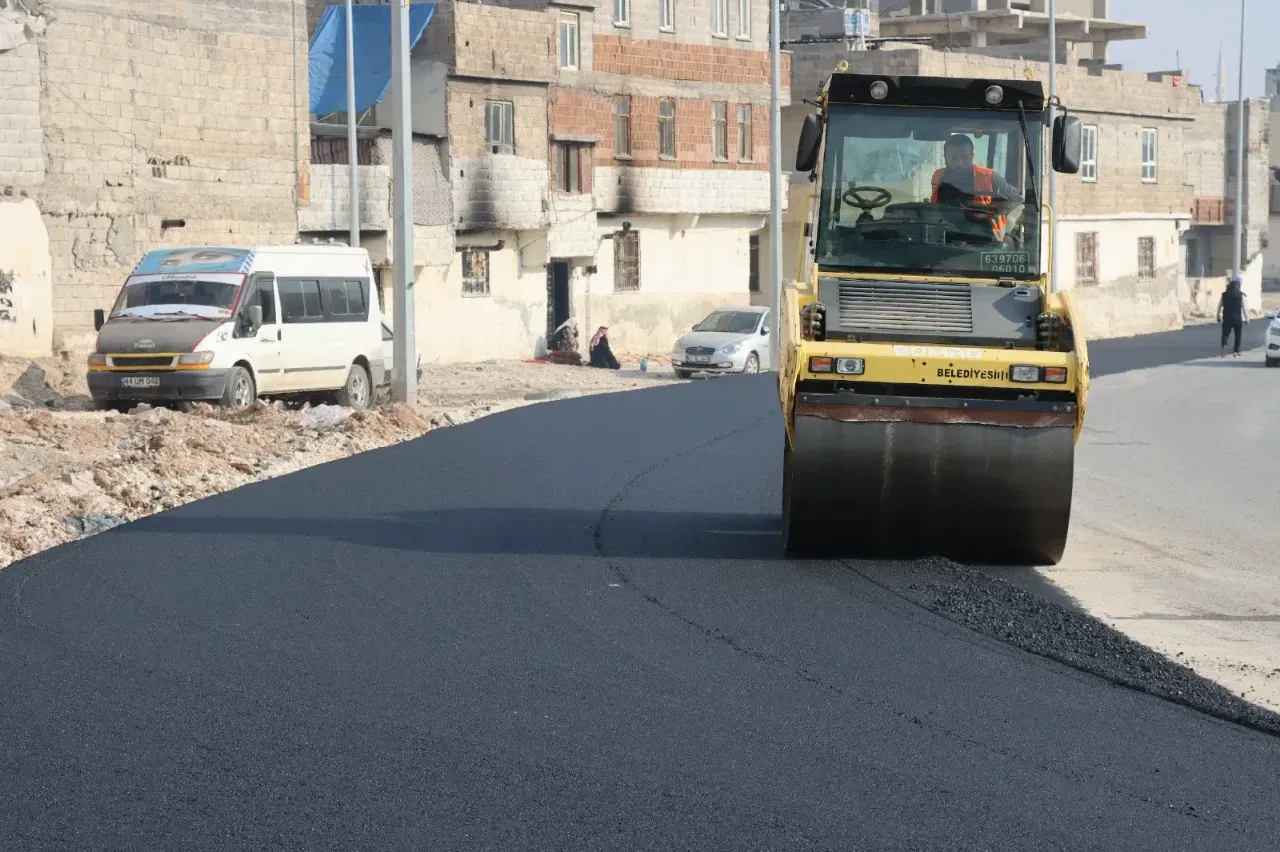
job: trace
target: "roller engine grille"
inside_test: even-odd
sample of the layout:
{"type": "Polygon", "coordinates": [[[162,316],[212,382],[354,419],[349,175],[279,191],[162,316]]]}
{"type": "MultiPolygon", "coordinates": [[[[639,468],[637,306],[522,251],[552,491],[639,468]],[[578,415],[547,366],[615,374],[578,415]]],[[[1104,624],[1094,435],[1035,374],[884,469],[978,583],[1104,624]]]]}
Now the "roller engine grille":
{"type": "Polygon", "coordinates": [[[973,333],[973,319],[970,286],[954,284],[912,284],[885,282],[845,282],[839,284],[838,315],[841,328],[884,331],[921,332],[957,335],[967,335],[973,333]]]}

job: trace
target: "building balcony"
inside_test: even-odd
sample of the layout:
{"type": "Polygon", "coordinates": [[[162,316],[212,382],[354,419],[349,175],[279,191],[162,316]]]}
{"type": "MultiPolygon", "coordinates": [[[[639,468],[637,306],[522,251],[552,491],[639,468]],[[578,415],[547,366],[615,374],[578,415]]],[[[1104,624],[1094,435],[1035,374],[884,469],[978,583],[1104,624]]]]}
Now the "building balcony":
{"type": "MultiPolygon", "coordinates": [[[[350,200],[349,169],[347,165],[321,165],[311,165],[311,189],[309,205],[299,210],[299,230],[303,232],[344,231],[349,228],[351,207],[350,200]]],[[[362,165],[358,167],[359,223],[362,231],[388,231],[391,226],[391,167],[387,165],[362,165]]]]}
{"type": "Polygon", "coordinates": [[[1198,196],[1193,199],[1192,216],[1192,225],[1222,225],[1230,223],[1230,201],[1224,197],[1198,196]]]}

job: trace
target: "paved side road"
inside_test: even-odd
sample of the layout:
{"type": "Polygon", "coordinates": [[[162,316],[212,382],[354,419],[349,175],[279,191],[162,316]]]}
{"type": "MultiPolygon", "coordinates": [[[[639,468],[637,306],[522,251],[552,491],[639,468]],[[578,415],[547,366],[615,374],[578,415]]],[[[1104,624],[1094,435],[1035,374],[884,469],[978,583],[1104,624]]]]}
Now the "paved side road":
{"type": "Polygon", "coordinates": [[[1040,572],[1072,601],[1112,625],[1264,706],[1280,712],[1280,526],[1277,522],[1280,490],[1280,370],[1264,368],[1261,344],[1267,321],[1251,323],[1241,358],[1218,358],[1216,328],[1195,328],[1153,339],[1103,343],[1104,362],[1118,367],[1117,351],[1126,353],[1128,362],[1173,361],[1137,371],[1106,373],[1094,380],[1085,430],[1080,443],[1071,538],[1060,566],[1040,572]]]}
{"type": "MultiPolygon", "coordinates": [[[[1280,845],[1280,741],[1068,668],[928,611],[876,579],[883,566],[782,561],[777,546],[781,429],[771,375],[728,379],[534,406],[220,495],[41,554],[0,573],[0,803],[6,847],[21,849],[348,850],[352,849],[667,850],[1267,849],[1280,845]]],[[[921,591],[941,577],[918,565],[921,591]]]]}

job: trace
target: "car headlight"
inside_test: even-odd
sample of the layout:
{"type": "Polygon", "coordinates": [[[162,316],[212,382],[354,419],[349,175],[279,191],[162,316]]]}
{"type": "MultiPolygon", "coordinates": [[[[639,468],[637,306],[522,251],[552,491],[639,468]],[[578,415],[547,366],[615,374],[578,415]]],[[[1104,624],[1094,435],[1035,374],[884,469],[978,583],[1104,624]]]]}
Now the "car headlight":
{"type": "Polygon", "coordinates": [[[91,368],[98,367],[107,367],[107,357],[105,354],[95,353],[90,353],[87,358],[87,366],[91,368]]]}
{"type": "Polygon", "coordinates": [[[196,352],[184,353],[179,356],[178,364],[187,366],[204,365],[210,364],[214,357],[214,352],[210,351],[200,351],[196,352]]]}
{"type": "Polygon", "coordinates": [[[734,354],[742,348],[743,343],[740,340],[739,342],[728,344],[722,347],[720,351],[724,352],[726,354],[734,354]]]}
{"type": "Polygon", "coordinates": [[[1280,325],[1276,325],[1272,324],[1268,329],[1269,333],[1274,336],[1280,337],[1280,325]]]}

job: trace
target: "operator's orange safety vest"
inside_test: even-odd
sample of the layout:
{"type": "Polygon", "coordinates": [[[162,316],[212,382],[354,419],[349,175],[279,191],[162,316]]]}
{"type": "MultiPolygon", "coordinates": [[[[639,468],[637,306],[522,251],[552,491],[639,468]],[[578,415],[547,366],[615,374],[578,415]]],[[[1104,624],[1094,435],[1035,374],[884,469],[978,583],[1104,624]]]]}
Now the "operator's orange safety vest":
{"type": "MultiPolygon", "coordinates": [[[[976,164],[972,166],[974,174],[974,200],[977,204],[986,205],[992,204],[994,199],[994,170],[976,164]]],[[[939,169],[934,172],[931,180],[932,184],[932,191],[931,200],[936,203],[938,199],[940,182],[945,170],[939,169]]],[[[993,231],[997,236],[1002,235],[1004,228],[1007,223],[1007,217],[1003,215],[990,217],[993,231]]],[[[985,215],[978,212],[979,217],[985,215]]]]}

